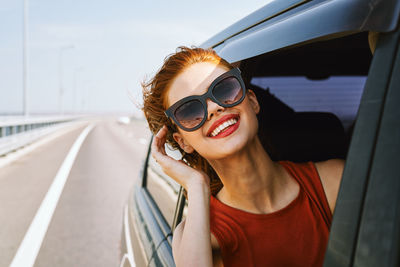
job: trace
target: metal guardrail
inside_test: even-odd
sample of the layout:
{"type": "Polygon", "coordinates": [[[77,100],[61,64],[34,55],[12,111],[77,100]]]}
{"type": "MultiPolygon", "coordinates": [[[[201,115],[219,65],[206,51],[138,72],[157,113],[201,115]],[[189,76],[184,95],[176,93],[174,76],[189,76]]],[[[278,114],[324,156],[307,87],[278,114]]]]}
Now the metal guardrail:
{"type": "Polygon", "coordinates": [[[76,120],[81,117],[10,117],[9,117],[0,117],[0,156],[3,156],[12,151],[29,144],[41,137],[59,128],[67,123],[76,120]]]}
{"type": "Polygon", "coordinates": [[[57,117],[49,118],[44,117],[38,118],[19,118],[21,117],[2,119],[0,116],[0,138],[16,134],[33,130],[39,128],[53,125],[59,123],[70,121],[74,118],[68,117],[61,117],[55,118],[57,117]]]}

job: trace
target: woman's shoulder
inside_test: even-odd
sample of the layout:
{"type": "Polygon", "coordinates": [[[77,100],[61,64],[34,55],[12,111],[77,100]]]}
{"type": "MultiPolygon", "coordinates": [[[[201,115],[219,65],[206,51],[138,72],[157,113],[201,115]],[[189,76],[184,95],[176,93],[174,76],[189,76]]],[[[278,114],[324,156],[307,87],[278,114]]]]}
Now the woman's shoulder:
{"type": "Polygon", "coordinates": [[[336,201],[340,185],[344,167],[345,161],[341,159],[332,159],[324,161],[318,162],[313,162],[317,170],[327,198],[330,208],[333,214],[336,203],[336,201]]]}
{"type": "Polygon", "coordinates": [[[280,161],[279,163],[284,166],[292,175],[295,178],[310,192],[314,192],[318,195],[324,194],[331,213],[332,215],[336,205],[336,201],[341,181],[345,161],[341,159],[330,159],[325,161],[313,162],[311,161],[298,163],[289,161],[280,161]],[[321,190],[317,189],[320,187],[321,190]]]}
{"type": "Polygon", "coordinates": [[[217,239],[213,233],[211,233],[211,241],[212,249],[215,250],[220,250],[220,246],[217,239]]]}
{"type": "Polygon", "coordinates": [[[340,181],[343,171],[345,161],[341,159],[328,159],[330,160],[315,162],[310,161],[308,162],[303,162],[299,163],[290,161],[279,161],[280,165],[288,167],[295,172],[301,173],[305,172],[307,173],[313,170],[316,170],[318,175],[322,182],[327,184],[328,187],[335,186],[340,181]]]}
{"type": "Polygon", "coordinates": [[[340,175],[343,171],[345,161],[342,159],[329,159],[329,160],[317,162],[313,162],[316,167],[319,173],[323,173],[325,176],[329,176],[332,174],[336,174],[340,173],[340,175]]]}

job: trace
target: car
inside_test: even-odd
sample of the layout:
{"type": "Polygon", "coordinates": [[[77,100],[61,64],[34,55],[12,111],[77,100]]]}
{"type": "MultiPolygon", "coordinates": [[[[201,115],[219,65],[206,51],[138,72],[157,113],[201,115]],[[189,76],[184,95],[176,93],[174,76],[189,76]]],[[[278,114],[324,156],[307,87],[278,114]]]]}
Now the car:
{"type": "MultiPolygon", "coordinates": [[[[332,158],[340,158],[346,160],[323,266],[397,266],[400,262],[400,178],[398,168],[400,161],[400,48],[400,29],[399,25],[400,1],[394,0],[379,1],[371,0],[280,0],[271,2],[206,41],[201,47],[214,49],[219,55],[241,69],[246,86],[254,90],[261,105],[261,111],[258,116],[260,139],[273,160],[290,160],[295,162],[320,161],[332,158]]],[[[139,175],[139,181],[132,190],[124,212],[121,266],[174,266],[171,246],[174,229],[185,216],[187,205],[182,187],[164,173],[150,155],[150,140],[148,152],[139,175]]],[[[180,157],[179,152],[167,148],[167,153],[176,158],[180,157]]]]}

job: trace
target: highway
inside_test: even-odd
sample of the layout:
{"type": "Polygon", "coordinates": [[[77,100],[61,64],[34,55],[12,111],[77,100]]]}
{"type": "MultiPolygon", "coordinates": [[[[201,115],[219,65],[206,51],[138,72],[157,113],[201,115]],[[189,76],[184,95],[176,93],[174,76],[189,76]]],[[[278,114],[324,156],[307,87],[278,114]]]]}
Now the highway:
{"type": "Polygon", "coordinates": [[[47,136],[29,150],[29,146],[20,150],[27,150],[27,153],[14,152],[15,156],[11,162],[1,165],[9,156],[0,159],[0,267],[7,266],[18,261],[18,257],[23,260],[29,258],[26,251],[22,249],[22,242],[39,242],[38,251],[29,251],[34,260],[34,266],[119,266],[120,256],[120,243],[122,231],[123,210],[131,188],[135,182],[147,148],[150,132],[145,121],[133,119],[130,124],[119,123],[114,117],[84,122],[80,122],[47,136]],[[59,199],[48,197],[56,204],[54,213],[43,211],[50,220],[48,226],[38,218],[39,210],[60,172],[60,168],[64,164],[71,149],[84,130],[89,131],[80,147],[65,182],[61,188],[59,199]],[[37,221],[37,225],[45,230],[43,239],[37,238],[38,230],[33,230],[33,235],[27,235],[28,229],[32,228],[34,217],[37,221]],[[40,241],[31,241],[36,238],[40,241]],[[21,254],[17,256],[19,249],[21,254]]]}

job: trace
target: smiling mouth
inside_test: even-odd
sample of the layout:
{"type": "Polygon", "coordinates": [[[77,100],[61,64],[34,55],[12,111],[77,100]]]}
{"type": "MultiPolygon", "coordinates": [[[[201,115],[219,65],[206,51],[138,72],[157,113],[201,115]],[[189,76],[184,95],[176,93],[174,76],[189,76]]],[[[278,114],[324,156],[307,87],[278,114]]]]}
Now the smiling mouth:
{"type": "Polygon", "coordinates": [[[240,115],[238,114],[229,114],[224,116],[223,116],[215,122],[213,123],[208,132],[207,137],[215,139],[224,138],[234,133],[239,128],[240,122],[240,115]]]}
{"type": "Polygon", "coordinates": [[[210,133],[210,137],[214,137],[217,136],[222,133],[226,132],[231,126],[236,124],[238,122],[238,118],[233,118],[226,121],[213,130],[211,134],[210,133]]]}

